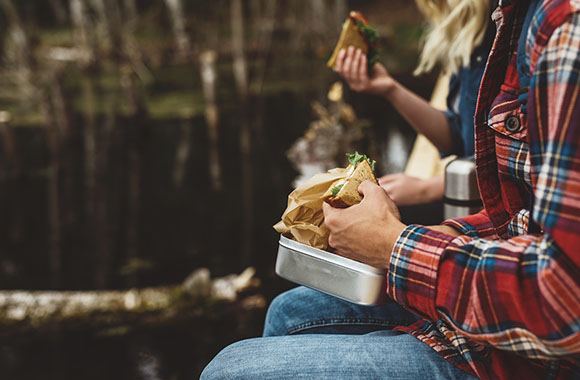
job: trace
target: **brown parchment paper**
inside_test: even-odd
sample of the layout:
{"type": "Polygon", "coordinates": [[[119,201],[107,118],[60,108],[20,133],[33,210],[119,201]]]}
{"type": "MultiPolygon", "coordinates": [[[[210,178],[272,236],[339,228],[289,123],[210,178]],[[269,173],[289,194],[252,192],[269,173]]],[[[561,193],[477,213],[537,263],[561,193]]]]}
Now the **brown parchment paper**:
{"type": "Polygon", "coordinates": [[[290,235],[296,241],[321,249],[326,249],[328,246],[328,237],[329,233],[324,224],[324,216],[322,210],[322,196],[328,189],[333,182],[339,179],[345,178],[346,174],[348,168],[334,168],[325,173],[316,174],[289,194],[287,207],[282,216],[282,220],[273,226],[276,231],[287,236],[290,235]]]}

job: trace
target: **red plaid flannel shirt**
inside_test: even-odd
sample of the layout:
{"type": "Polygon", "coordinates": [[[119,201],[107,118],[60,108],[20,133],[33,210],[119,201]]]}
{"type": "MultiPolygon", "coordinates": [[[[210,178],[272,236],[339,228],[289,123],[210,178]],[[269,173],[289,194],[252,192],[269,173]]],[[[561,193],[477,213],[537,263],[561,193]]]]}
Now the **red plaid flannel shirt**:
{"type": "Polygon", "coordinates": [[[526,57],[531,78],[527,104],[527,113],[523,113],[518,100],[520,93],[515,57],[521,28],[529,2],[524,0],[502,1],[493,15],[498,29],[481,86],[475,120],[477,175],[485,210],[479,214],[444,222],[462,232],[462,236],[454,237],[417,225],[408,226],[398,238],[391,259],[387,290],[392,299],[426,318],[414,325],[400,328],[422,340],[460,368],[483,379],[580,378],[580,363],[576,359],[580,353],[580,35],[580,0],[544,0],[532,19],[530,31],[526,35],[526,57]],[[539,233],[528,233],[529,213],[541,228],[539,233]],[[507,118],[520,128],[506,128],[507,118]]]}

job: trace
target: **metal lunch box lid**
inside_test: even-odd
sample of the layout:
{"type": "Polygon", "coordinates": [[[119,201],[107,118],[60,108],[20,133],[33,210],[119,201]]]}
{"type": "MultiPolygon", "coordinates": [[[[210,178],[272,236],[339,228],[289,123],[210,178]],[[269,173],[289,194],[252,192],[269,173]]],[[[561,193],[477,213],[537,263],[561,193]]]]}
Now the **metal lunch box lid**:
{"type": "Polygon", "coordinates": [[[463,200],[468,201],[481,199],[477,183],[475,161],[474,157],[467,157],[465,158],[459,158],[452,161],[445,167],[445,198],[453,200],[463,200]]]}
{"type": "Polygon", "coordinates": [[[279,245],[297,252],[314,257],[332,264],[346,268],[355,270],[359,272],[377,275],[383,275],[387,273],[386,269],[377,268],[330,252],[311,247],[307,245],[285,237],[281,234],[280,238],[279,245]]]}
{"type": "Polygon", "coordinates": [[[379,305],[384,303],[386,298],[386,269],[376,268],[323,250],[317,249],[281,236],[279,243],[278,253],[276,261],[276,274],[285,279],[360,305],[379,305]]]}

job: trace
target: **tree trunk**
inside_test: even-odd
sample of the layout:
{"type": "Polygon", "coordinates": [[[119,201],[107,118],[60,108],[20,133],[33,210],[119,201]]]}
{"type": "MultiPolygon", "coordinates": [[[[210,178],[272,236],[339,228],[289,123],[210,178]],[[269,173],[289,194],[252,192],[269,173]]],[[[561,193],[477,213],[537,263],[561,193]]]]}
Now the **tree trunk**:
{"type": "Polygon", "coordinates": [[[253,94],[261,94],[262,92],[268,61],[271,51],[273,36],[276,25],[276,17],[278,6],[278,2],[269,0],[265,2],[265,9],[255,19],[254,30],[258,31],[258,34],[255,39],[257,42],[257,47],[260,54],[256,63],[252,82],[250,88],[250,92],[253,94]]]}
{"type": "Polygon", "coordinates": [[[54,126],[57,130],[56,137],[59,141],[58,146],[58,171],[59,191],[60,223],[64,232],[71,226],[75,226],[79,219],[78,210],[75,204],[75,188],[74,179],[77,162],[75,152],[76,147],[74,141],[76,132],[71,109],[69,94],[66,92],[64,82],[64,69],[58,66],[52,69],[51,78],[51,100],[56,122],[54,126]]]}
{"type": "MultiPolygon", "coordinates": [[[[108,237],[101,234],[101,224],[97,214],[101,212],[97,199],[102,196],[102,191],[99,191],[99,180],[98,176],[99,168],[98,162],[99,150],[97,134],[96,115],[96,111],[95,107],[97,103],[95,84],[94,79],[87,75],[82,81],[83,96],[85,105],[85,115],[83,133],[84,157],[84,188],[85,210],[85,243],[87,258],[90,257],[90,260],[95,263],[94,267],[96,270],[94,274],[96,287],[99,289],[106,287],[108,271],[107,271],[109,259],[108,255],[108,251],[99,250],[98,247],[102,245],[101,241],[106,240],[108,237]]],[[[100,154],[106,154],[106,152],[100,152],[100,154]]]]}
{"type": "Polygon", "coordinates": [[[51,98],[54,109],[58,131],[59,136],[62,138],[69,138],[73,133],[73,125],[71,108],[68,99],[66,95],[64,86],[63,69],[62,67],[56,67],[52,69],[51,76],[51,98]]]}
{"type": "Polygon", "coordinates": [[[173,29],[177,51],[177,57],[179,61],[185,61],[190,55],[190,40],[186,31],[186,23],[183,9],[182,0],[164,0],[169,11],[172,22],[173,29]]]}
{"type": "MultiPolygon", "coordinates": [[[[86,76],[82,83],[83,95],[85,107],[85,113],[83,141],[84,145],[84,169],[85,179],[84,183],[85,191],[85,213],[90,225],[94,219],[96,196],[97,172],[97,154],[96,123],[96,112],[95,108],[97,100],[95,94],[95,84],[93,80],[90,76],[86,76]]],[[[92,236],[94,232],[92,227],[87,232],[87,236],[92,236]]]]}
{"type": "Polygon", "coordinates": [[[61,286],[62,269],[61,264],[62,260],[61,243],[62,233],[61,226],[59,186],[60,162],[60,140],[49,96],[45,93],[42,97],[40,105],[46,122],[46,133],[50,156],[50,161],[48,169],[49,174],[48,178],[47,195],[49,234],[49,270],[51,287],[58,290],[61,286]]]}
{"type": "Polygon", "coordinates": [[[216,60],[217,54],[213,51],[205,51],[200,56],[201,72],[202,86],[206,104],[205,117],[208,129],[209,145],[209,170],[212,188],[215,192],[222,189],[221,169],[219,155],[219,133],[218,129],[219,121],[219,117],[218,108],[216,100],[216,78],[217,74],[216,65],[216,60]]]}
{"type": "Polygon", "coordinates": [[[53,11],[56,21],[59,25],[63,25],[66,23],[67,19],[67,14],[66,9],[61,0],[49,0],[50,5],[53,11]]]}
{"type": "MultiPolygon", "coordinates": [[[[140,200],[140,188],[142,172],[142,167],[141,156],[139,148],[139,141],[143,126],[144,111],[145,107],[137,83],[137,79],[134,72],[129,69],[124,70],[122,83],[126,93],[133,122],[127,126],[127,140],[128,138],[127,157],[128,174],[127,183],[127,212],[126,235],[126,246],[125,250],[127,257],[127,263],[135,262],[139,258],[138,249],[139,202],[140,200]]],[[[127,278],[127,285],[131,287],[137,286],[138,282],[137,273],[130,273],[127,278]]]]}
{"type": "Polygon", "coordinates": [[[89,0],[91,7],[95,12],[97,16],[96,18],[95,27],[97,36],[97,40],[99,41],[100,48],[106,52],[110,52],[113,47],[113,39],[111,23],[108,16],[108,4],[105,3],[105,0],[89,0]]]}
{"type": "Polygon", "coordinates": [[[187,168],[187,163],[189,159],[191,151],[192,126],[191,121],[188,117],[184,117],[181,123],[180,130],[180,135],[176,150],[173,173],[173,180],[175,188],[182,188],[187,168]]]}
{"type": "Polygon", "coordinates": [[[2,185],[5,187],[6,193],[11,194],[10,211],[11,219],[9,235],[12,244],[17,245],[20,241],[23,235],[23,228],[22,203],[24,198],[20,191],[22,184],[23,174],[21,156],[14,134],[13,128],[10,124],[11,114],[5,111],[0,111],[0,134],[3,142],[6,177],[6,182],[2,185]]]}
{"type": "Polygon", "coordinates": [[[243,9],[241,0],[231,0],[231,20],[232,36],[233,64],[234,78],[242,99],[247,99],[248,95],[248,81],[247,66],[245,57],[244,36],[245,36],[244,27],[243,9]]]}
{"type": "Polygon", "coordinates": [[[36,95],[32,77],[32,52],[30,46],[30,42],[19,14],[12,0],[0,0],[0,7],[3,11],[9,25],[9,34],[14,42],[15,50],[15,60],[14,64],[15,68],[17,82],[22,92],[22,98],[27,99],[30,104],[33,104],[36,95]]]}
{"type": "Polygon", "coordinates": [[[309,18],[310,29],[313,36],[317,36],[319,37],[323,35],[325,30],[328,23],[327,10],[326,0],[310,0],[309,2],[311,6],[310,12],[307,12],[310,17],[309,18]]]}
{"type": "Polygon", "coordinates": [[[337,30],[339,30],[338,28],[348,15],[347,13],[348,11],[348,7],[347,0],[334,0],[334,18],[333,22],[337,24],[337,30]]]}
{"type": "Polygon", "coordinates": [[[139,48],[135,35],[137,27],[138,19],[136,0],[124,0],[124,5],[123,9],[125,14],[125,19],[123,31],[123,54],[130,63],[142,82],[146,82],[153,77],[143,61],[143,56],[139,48]]]}
{"type": "MultiPolygon", "coordinates": [[[[94,236],[96,237],[95,248],[95,257],[102,263],[103,273],[100,274],[101,278],[96,283],[102,286],[107,284],[108,269],[111,258],[111,230],[112,230],[110,218],[110,203],[109,186],[111,182],[109,178],[109,149],[111,137],[114,132],[116,121],[117,104],[108,106],[109,111],[104,121],[97,130],[96,137],[98,150],[95,162],[96,171],[95,174],[96,181],[95,185],[94,208],[94,236]]],[[[109,104],[114,103],[110,100],[109,104]]]]}
{"type": "Polygon", "coordinates": [[[4,160],[6,167],[7,177],[20,178],[22,174],[22,170],[20,153],[16,143],[16,141],[13,130],[10,123],[11,121],[11,116],[9,112],[4,111],[0,111],[0,135],[2,138],[2,142],[4,153],[4,160]]]}
{"type": "Polygon", "coordinates": [[[123,28],[124,30],[123,22],[124,22],[121,11],[121,7],[118,0],[104,0],[106,6],[106,10],[105,14],[106,20],[104,23],[108,29],[108,33],[112,46],[109,52],[118,62],[124,59],[124,37],[123,28]]]}
{"type": "Polygon", "coordinates": [[[288,7],[289,29],[292,33],[293,37],[290,46],[292,52],[297,52],[303,49],[303,44],[305,36],[309,36],[309,33],[307,20],[304,20],[302,16],[306,13],[302,11],[304,6],[309,6],[309,3],[298,0],[288,0],[287,7],[288,7]]]}
{"type": "MultiPolygon", "coordinates": [[[[256,15],[254,21],[254,28],[259,34],[254,38],[257,42],[258,54],[254,66],[253,78],[250,84],[250,93],[256,95],[256,104],[254,110],[254,115],[261,115],[253,119],[253,127],[255,134],[254,139],[257,146],[262,147],[264,143],[263,119],[265,103],[262,94],[266,73],[268,69],[271,56],[271,52],[273,36],[276,26],[276,19],[278,8],[278,2],[267,0],[259,10],[255,8],[254,11],[256,15]]],[[[259,5],[256,2],[255,6],[259,5]]]]}
{"type": "Polygon", "coordinates": [[[242,109],[243,115],[240,122],[240,146],[242,171],[242,198],[241,202],[242,206],[242,236],[241,259],[243,265],[246,265],[252,261],[253,243],[253,226],[254,218],[253,213],[254,209],[253,202],[253,170],[251,154],[252,144],[249,116],[249,106],[248,79],[247,68],[244,49],[244,25],[242,4],[242,0],[232,0],[231,5],[232,45],[234,58],[233,67],[235,80],[241,97],[242,109]]]}
{"type": "Polygon", "coordinates": [[[70,6],[71,18],[73,23],[76,46],[80,53],[80,62],[82,67],[89,67],[95,64],[97,60],[97,50],[95,44],[95,40],[92,34],[93,26],[88,19],[87,13],[88,11],[86,5],[85,0],[70,0],[70,6]]]}

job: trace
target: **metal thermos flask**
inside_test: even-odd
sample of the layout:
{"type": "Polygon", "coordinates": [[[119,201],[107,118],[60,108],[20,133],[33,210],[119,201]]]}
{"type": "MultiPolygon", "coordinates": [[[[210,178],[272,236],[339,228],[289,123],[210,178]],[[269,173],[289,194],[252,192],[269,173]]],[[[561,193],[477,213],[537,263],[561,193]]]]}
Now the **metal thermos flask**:
{"type": "Polygon", "coordinates": [[[466,157],[464,158],[458,158],[450,162],[445,169],[445,183],[444,206],[444,219],[461,217],[479,212],[483,208],[477,183],[475,161],[474,157],[466,157]]]}

